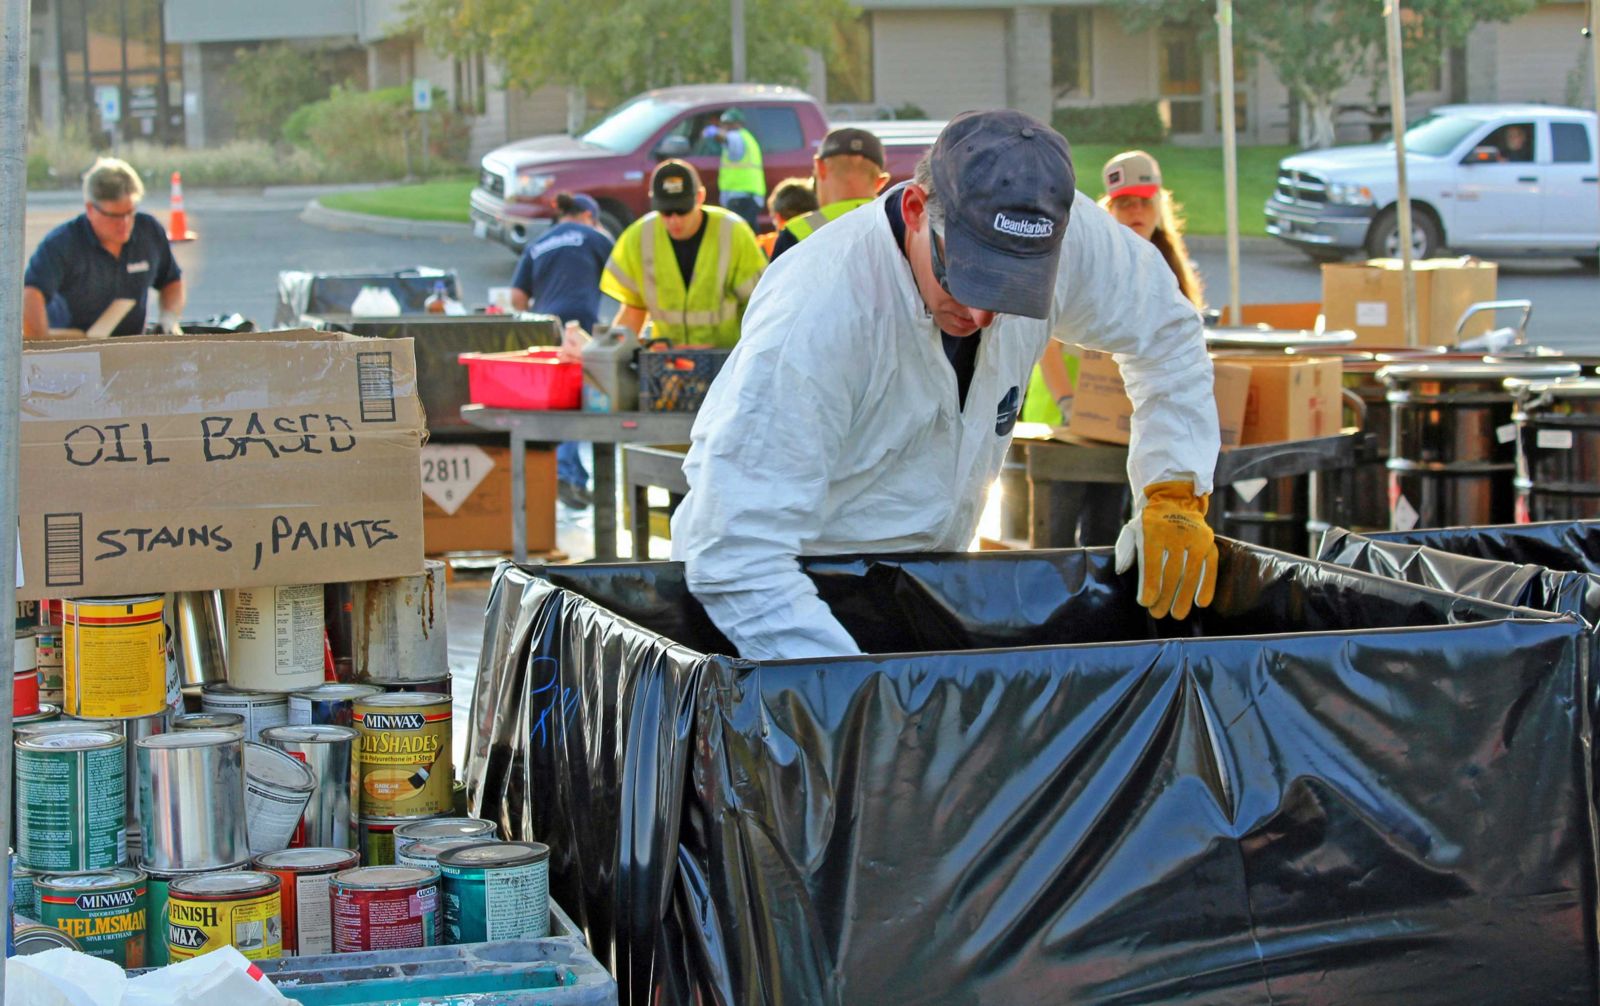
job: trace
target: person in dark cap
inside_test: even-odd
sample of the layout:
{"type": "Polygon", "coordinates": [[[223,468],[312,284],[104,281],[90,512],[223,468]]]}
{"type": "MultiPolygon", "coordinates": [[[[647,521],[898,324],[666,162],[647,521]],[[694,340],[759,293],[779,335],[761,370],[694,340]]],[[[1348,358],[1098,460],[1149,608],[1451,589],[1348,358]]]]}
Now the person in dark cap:
{"type": "Polygon", "coordinates": [[[612,323],[640,333],[647,318],[655,335],[683,343],[730,347],[739,339],[741,317],[767,262],[749,226],[737,215],[725,209],[705,205],[705,189],[695,168],[682,160],[667,160],[658,165],[650,180],[652,211],[630,225],[620,236],[600,280],[600,290],[622,304],[612,323]]]}
{"type": "Polygon", "coordinates": [[[884,149],[878,137],[869,131],[854,127],[841,127],[828,133],[814,159],[814,183],[820,205],[818,210],[788,222],[773,245],[772,258],[776,258],[829,222],[873,200],[889,180],[884,149]]]}
{"type": "Polygon", "coordinates": [[[1077,191],[1068,143],[1057,132],[1020,112],[968,112],[951,120],[909,181],[860,210],[840,217],[773,263],[752,298],[740,342],[712,385],[696,420],[684,471],[690,489],[672,520],[673,557],[684,562],[687,583],[711,619],[744,658],[801,658],[862,652],[797,563],[801,555],[964,550],[974,539],[980,512],[1006,456],[1028,374],[1052,336],[1117,354],[1134,408],[1128,470],[1140,504],[1117,546],[1117,569],[1139,565],[1138,598],[1153,617],[1183,617],[1212,600],[1218,553],[1205,519],[1219,442],[1211,367],[1198,314],[1155,249],[1077,191]]]}

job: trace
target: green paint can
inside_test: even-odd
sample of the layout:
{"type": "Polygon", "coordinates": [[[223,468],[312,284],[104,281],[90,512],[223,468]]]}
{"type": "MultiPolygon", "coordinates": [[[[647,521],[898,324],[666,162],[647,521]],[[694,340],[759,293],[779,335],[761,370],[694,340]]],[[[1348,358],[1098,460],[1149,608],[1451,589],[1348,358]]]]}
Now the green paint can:
{"type": "Polygon", "coordinates": [[[145,967],[147,877],[144,871],[131,868],[117,868],[97,873],[62,875],[40,875],[35,880],[41,915],[40,923],[70,935],[86,954],[106,960],[126,969],[145,967]]]}
{"type": "Polygon", "coordinates": [[[439,854],[437,860],[444,888],[446,942],[454,944],[547,937],[549,930],[548,890],[549,848],[543,844],[518,842],[484,842],[449,848],[439,854]]]}
{"type": "Polygon", "coordinates": [[[81,873],[105,870],[121,865],[127,859],[125,738],[118,732],[86,728],[80,731],[21,736],[15,739],[17,847],[19,864],[37,872],[81,873]]]}
{"type": "Polygon", "coordinates": [[[40,921],[38,895],[34,885],[35,873],[17,862],[13,855],[12,870],[12,910],[14,918],[36,922],[40,921]]]}

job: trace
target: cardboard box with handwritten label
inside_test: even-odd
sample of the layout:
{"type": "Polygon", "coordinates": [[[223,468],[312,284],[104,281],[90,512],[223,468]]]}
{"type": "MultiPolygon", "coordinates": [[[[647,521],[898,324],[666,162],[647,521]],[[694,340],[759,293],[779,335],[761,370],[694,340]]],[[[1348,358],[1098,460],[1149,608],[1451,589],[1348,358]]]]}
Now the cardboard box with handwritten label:
{"type": "Polygon", "coordinates": [[[236,335],[131,337],[89,342],[54,342],[24,351],[21,378],[19,531],[24,573],[18,595],[23,598],[111,595],[396,577],[421,571],[423,550],[419,457],[424,430],[411,340],[370,340],[331,333],[298,331],[236,335]]]}

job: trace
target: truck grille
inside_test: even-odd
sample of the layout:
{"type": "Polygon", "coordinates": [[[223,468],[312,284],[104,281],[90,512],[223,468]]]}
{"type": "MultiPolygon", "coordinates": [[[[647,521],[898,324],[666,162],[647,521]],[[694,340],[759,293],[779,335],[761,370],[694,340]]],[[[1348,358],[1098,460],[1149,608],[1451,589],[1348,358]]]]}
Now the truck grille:
{"type": "Polygon", "coordinates": [[[1295,171],[1285,171],[1278,176],[1277,191],[1280,196],[1290,202],[1306,204],[1322,204],[1327,202],[1326,182],[1318,176],[1295,171]]]}
{"type": "Polygon", "coordinates": [[[504,177],[487,169],[482,169],[480,177],[480,186],[486,191],[497,197],[503,198],[505,191],[504,177]]]}

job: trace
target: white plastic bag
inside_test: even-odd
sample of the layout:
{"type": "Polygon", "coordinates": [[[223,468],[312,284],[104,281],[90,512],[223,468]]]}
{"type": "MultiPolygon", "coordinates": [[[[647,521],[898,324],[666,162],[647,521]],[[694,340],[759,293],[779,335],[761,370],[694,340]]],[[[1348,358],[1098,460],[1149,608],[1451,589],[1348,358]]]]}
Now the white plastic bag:
{"type": "Polygon", "coordinates": [[[56,948],[38,954],[15,956],[6,960],[5,1006],[120,1006],[128,980],[122,969],[114,964],[70,949],[56,948]]]}
{"type": "Polygon", "coordinates": [[[200,957],[176,963],[131,979],[115,964],[61,947],[33,955],[12,957],[6,961],[5,1006],[253,1006],[276,1006],[295,1002],[283,995],[234,947],[224,947],[200,957]]]}
{"type": "Polygon", "coordinates": [[[391,291],[385,287],[363,286],[351,305],[350,312],[351,316],[370,317],[390,317],[402,314],[401,306],[391,291]]]}

